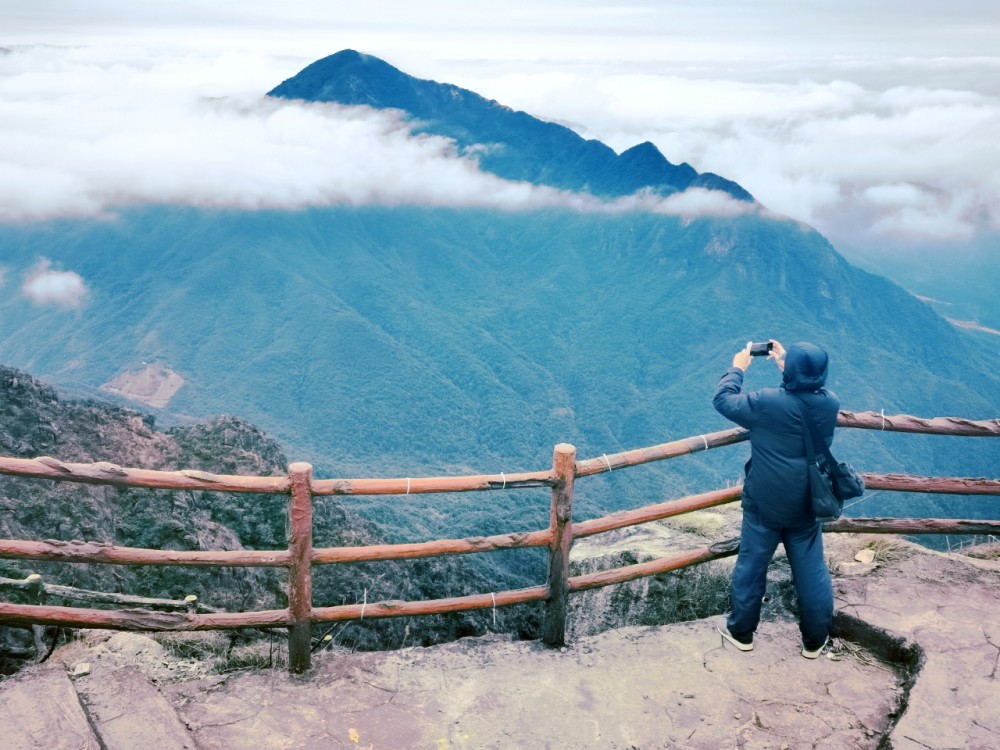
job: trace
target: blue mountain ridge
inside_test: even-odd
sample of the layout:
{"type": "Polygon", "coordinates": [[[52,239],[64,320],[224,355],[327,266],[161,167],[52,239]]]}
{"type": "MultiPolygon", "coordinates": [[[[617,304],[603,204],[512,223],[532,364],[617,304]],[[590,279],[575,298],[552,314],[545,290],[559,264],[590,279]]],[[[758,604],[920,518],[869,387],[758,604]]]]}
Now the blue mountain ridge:
{"type": "Polygon", "coordinates": [[[381,59],[352,50],[344,50],[309,65],[299,73],[268,92],[270,97],[404,110],[414,120],[414,130],[452,138],[462,152],[469,153],[472,148],[481,168],[508,180],[523,181],[607,198],[630,195],[644,188],[665,195],[693,188],[723,191],[740,201],[753,201],[753,196],[738,184],[712,173],[699,173],[687,163],[673,164],[649,141],[618,154],[598,140],[586,140],[567,127],[542,120],[456,86],[409,76],[381,59]]]}

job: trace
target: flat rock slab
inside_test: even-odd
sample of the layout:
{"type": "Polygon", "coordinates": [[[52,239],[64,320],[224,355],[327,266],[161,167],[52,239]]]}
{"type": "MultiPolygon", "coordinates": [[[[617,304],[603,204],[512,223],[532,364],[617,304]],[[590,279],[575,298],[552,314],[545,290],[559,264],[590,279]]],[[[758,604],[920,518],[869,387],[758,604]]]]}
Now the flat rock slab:
{"type": "Polygon", "coordinates": [[[666,748],[875,748],[887,728],[888,717],[898,706],[902,690],[894,671],[846,652],[812,661],[801,658],[797,626],[787,622],[765,623],[750,655],[723,645],[712,621],[657,627],[620,629],[584,639],[565,649],[553,650],[533,642],[513,642],[496,638],[469,639],[442,646],[373,654],[331,654],[317,659],[312,675],[296,678],[274,670],[164,686],[203,749],[268,748],[351,748],[546,748],[561,749],[666,748]]]}
{"type": "Polygon", "coordinates": [[[197,747],[173,708],[142,671],[134,667],[99,668],[75,680],[74,684],[101,739],[104,750],[193,750],[197,747]]]}
{"type": "Polygon", "coordinates": [[[919,554],[863,577],[837,580],[835,586],[838,609],[919,647],[923,652],[924,662],[909,695],[907,709],[890,736],[892,747],[898,750],[925,748],[959,748],[985,750],[1000,748],[1000,571],[980,568],[961,557],[919,554]]]}
{"type": "Polygon", "coordinates": [[[31,668],[0,684],[0,745],[6,750],[103,750],[90,725],[76,693],[62,666],[31,668]]]}

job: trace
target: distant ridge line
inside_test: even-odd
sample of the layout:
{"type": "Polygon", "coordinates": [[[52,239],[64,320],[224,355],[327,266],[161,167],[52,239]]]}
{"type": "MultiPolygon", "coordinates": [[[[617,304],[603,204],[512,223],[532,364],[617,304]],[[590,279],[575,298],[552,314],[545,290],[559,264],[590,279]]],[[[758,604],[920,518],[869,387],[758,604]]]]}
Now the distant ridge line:
{"type": "Polygon", "coordinates": [[[411,115],[416,132],[437,134],[453,139],[465,155],[474,154],[481,168],[508,180],[523,181],[607,198],[624,197],[646,189],[665,195],[693,188],[720,191],[739,201],[756,202],[753,196],[739,184],[711,172],[700,173],[687,163],[673,164],[649,140],[636,145],[619,154],[601,141],[584,138],[569,128],[511,108],[456,85],[412,77],[376,56],[346,49],[316,61],[268,92],[268,97],[367,106],[379,109],[399,109],[411,115]],[[473,152],[474,147],[489,145],[485,153],[473,152]]]}

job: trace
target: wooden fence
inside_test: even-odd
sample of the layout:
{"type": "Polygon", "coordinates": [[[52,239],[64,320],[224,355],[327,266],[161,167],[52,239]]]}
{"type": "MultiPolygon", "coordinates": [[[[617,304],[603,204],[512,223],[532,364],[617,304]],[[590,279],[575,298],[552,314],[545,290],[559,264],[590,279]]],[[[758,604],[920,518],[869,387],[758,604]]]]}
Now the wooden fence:
{"type": "MultiPolygon", "coordinates": [[[[289,670],[300,674],[311,667],[311,623],[382,617],[406,617],[502,607],[531,602],[544,602],[543,641],[556,646],[564,643],[568,596],[572,593],[654,575],[737,554],[737,539],[647,562],[579,576],[569,576],[569,551],[575,539],[737,501],[742,496],[740,485],[573,524],[574,481],[585,477],[742,442],[749,437],[743,429],[732,429],[580,461],[573,445],[556,445],[551,468],[542,471],[479,476],[376,479],[314,479],[309,463],[292,463],[286,476],[258,477],[219,475],[192,470],[171,472],[121,467],[110,463],[74,464],[47,457],[31,459],[0,457],[0,474],[123,487],[285,494],[289,496],[288,549],[195,551],[139,549],[89,542],[0,540],[0,558],[87,563],[217,566],[267,566],[288,568],[288,609],[244,612],[220,612],[188,605],[186,611],[114,610],[0,603],[0,624],[21,625],[33,624],[130,630],[177,631],[281,626],[289,630],[289,670]],[[549,528],[484,537],[359,547],[313,548],[312,497],[328,495],[376,495],[508,490],[536,487],[551,488],[551,507],[549,528]],[[427,601],[390,601],[314,608],[312,601],[312,566],[349,562],[409,559],[528,547],[547,547],[549,558],[547,582],[531,588],[427,601]]],[[[837,423],[842,427],[943,435],[1000,437],[1000,420],[975,421],[955,418],[923,419],[906,415],[886,416],[872,412],[841,412],[837,423]]],[[[824,531],[905,534],[1000,534],[1000,520],[980,521],[946,519],[844,518],[824,526],[824,531]]],[[[867,489],[915,492],[1000,495],[1000,479],[941,477],[865,473],[867,489]]],[[[128,597],[103,601],[132,602],[128,597]]]]}

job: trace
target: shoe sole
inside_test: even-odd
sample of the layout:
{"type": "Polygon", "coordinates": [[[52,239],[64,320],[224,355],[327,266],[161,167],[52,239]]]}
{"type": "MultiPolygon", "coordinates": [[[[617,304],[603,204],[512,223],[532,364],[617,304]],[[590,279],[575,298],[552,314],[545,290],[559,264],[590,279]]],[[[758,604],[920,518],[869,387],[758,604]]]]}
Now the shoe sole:
{"type": "Polygon", "coordinates": [[[828,637],[824,642],[818,649],[810,651],[803,647],[801,652],[802,656],[808,659],[815,659],[822,655],[823,652],[829,642],[828,637]]]}
{"type": "Polygon", "coordinates": [[[717,626],[717,631],[724,640],[730,643],[742,652],[749,652],[753,650],[753,643],[743,643],[737,640],[730,634],[717,626]]]}

